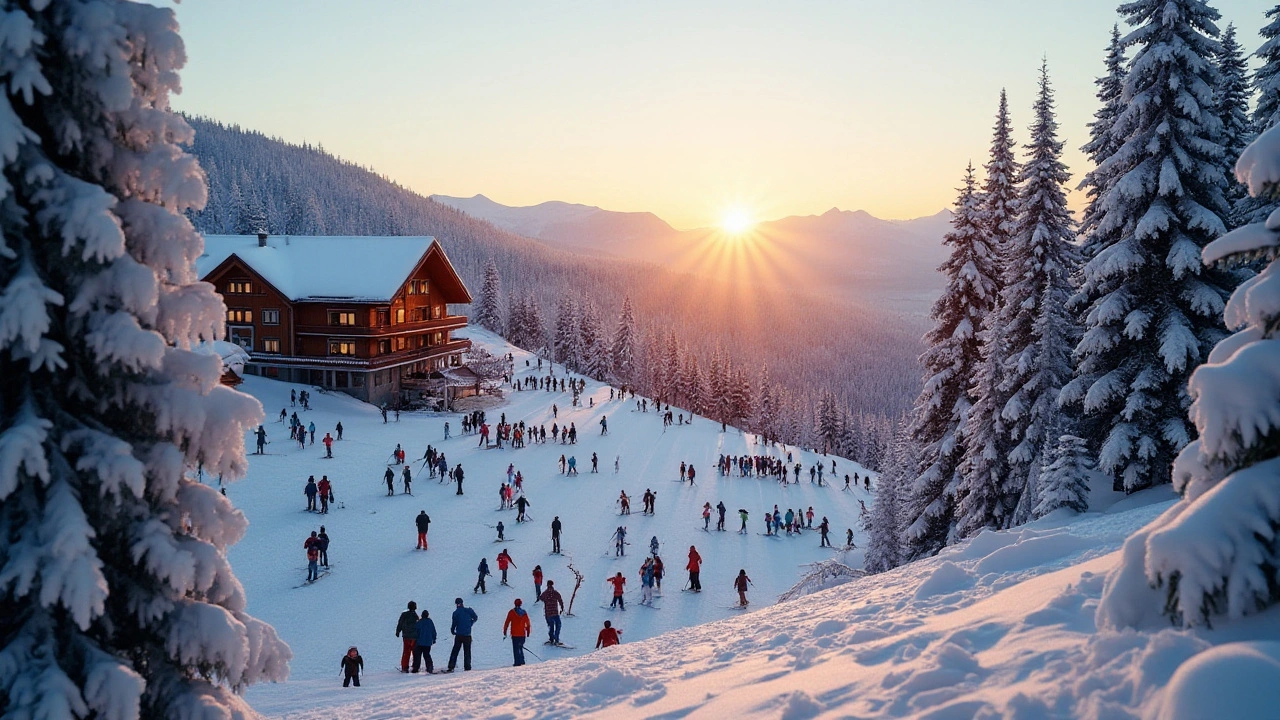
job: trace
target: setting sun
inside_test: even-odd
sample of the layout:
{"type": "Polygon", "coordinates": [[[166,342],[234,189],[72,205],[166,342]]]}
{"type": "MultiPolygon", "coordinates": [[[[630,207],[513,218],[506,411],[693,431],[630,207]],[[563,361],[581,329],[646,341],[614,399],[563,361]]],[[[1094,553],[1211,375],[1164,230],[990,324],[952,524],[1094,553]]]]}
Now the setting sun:
{"type": "Polygon", "coordinates": [[[720,224],[722,229],[729,233],[734,235],[741,234],[751,229],[754,224],[753,220],[747,212],[739,208],[735,208],[727,211],[722,218],[720,224]]]}

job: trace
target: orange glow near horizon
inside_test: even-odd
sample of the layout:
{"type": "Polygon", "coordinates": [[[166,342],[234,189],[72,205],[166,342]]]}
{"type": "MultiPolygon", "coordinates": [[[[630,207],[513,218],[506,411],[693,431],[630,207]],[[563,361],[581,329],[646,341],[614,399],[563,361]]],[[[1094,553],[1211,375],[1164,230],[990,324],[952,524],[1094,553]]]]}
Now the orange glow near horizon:
{"type": "Polygon", "coordinates": [[[733,236],[740,236],[755,226],[755,222],[749,213],[744,209],[740,207],[735,207],[727,210],[723,215],[720,222],[720,226],[724,231],[733,236]]]}

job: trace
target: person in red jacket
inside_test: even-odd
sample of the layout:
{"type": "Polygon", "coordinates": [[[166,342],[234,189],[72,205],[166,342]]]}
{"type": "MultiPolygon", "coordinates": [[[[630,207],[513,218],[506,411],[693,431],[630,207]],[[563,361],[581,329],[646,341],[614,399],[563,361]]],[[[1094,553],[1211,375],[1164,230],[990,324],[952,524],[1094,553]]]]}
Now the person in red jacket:
{"type": "Polygon", "coordinates": [[[537,564],[532,572],[533,580],[535,584],[536,597],[535,604],[541,601],[543,578],[543,572],[541,566],[537,564]]]}
{"type": "Polygon", "coordinates": [[[606,620],[603,629],[599,632],[596,645],[596,649],[605,648],[619,644],[620,640],[619,636],[622,631],[612,627],[611,622],[606,620]]]}
{"type": "Polygon", "coordinates": [[[505,547],[499,554],[496,559],[498,567],[501,573],[501,577],[500,584],[508,587],[507,576],[508,567],[513,568],[517,567],[505,547]]]}
{"type": "Polygon", "coordinates": [[[329,499],[331,492],[331,484],[326,475],[322,477],[317,486],[319,492],[320,510],[322,514],[327,513],[328,509],[329,499]]]}
{"type": "Polygon", "coordinates": [[[613,585],[613,596],[610,608],[617,606],[625,612],[625,604],[623,598],[624,587],[626,580],[621,572],[617,572],[615,576],[606,581],[613,585]]]}
{"type": "Polygon", "coordinates": [[[734,586],[738,593],[739,597],[739,605],[744,607],[749,604],[746,595],[747,590],[751,582],[743,568],[735,579],[734,586]]]}
{"type": "Polygon", "coordinates": [[[699,575],[702,559],[695,546],[691,545],[689,551],[689,559],[686,567],[689,572],[689,589],[693,592],[700,592],[701,588],[699,575]]]}
{"type": "Polygon", "coordinates": [[[503,627],[504,640],[510,630],[514,661],[513,666],[521,666],[525,664],[524,653],[524,646],[526,639],[531,633],[531,622],[527,613],[522,607],[522,600],[518,598],[514,600],[514,606],[507,614],[503,627]]]}
{"type": "Polygon", "coordinates": [[[334,441],[332,437],[329,433],[326,433],[322,441],[326,449],[326,458],[332,458],[332,446],[334,441]]]}

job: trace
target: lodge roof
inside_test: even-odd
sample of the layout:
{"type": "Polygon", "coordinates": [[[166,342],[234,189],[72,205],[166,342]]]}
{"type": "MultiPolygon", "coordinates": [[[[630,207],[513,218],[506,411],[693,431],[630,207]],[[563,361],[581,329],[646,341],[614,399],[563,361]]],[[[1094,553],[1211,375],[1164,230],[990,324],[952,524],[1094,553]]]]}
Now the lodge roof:
{"type": "Polygon", "coordinates": [[[388,303],[430,252],[438,252],[448,270],[449,277],[441,289],[447,303],[470,303],[471,297],[436,240],[428,236],[270,236],[261,247],[257,235],[205,235],[205,253],[195,261],[198,276],[204,278],[235,256],[292,302],[345,300],[355,302],[388,303]]]}

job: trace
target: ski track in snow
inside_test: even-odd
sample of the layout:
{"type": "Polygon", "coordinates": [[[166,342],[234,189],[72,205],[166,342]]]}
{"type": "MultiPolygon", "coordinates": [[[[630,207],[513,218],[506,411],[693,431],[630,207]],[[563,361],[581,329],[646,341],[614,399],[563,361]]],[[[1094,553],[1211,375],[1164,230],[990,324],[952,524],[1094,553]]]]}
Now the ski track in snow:
{"type": "MultiPolygon", "coordinates": [[[[312,392],[312,411],[289,406],[289,390],[309,388],[250,376],[241,388],[263,401],[269,441],[266,456],[250,455],[249,476],[225,489],[251,522],[245,538],[230,550],[231,562],[247,591],[250,613],[271,623],[294,650],[290,681],[264,692],[285,691],[336,676],[338,660],[350,645],[358,646],[374,679],[380,668],[397,665],[402,643],[393,635],[397,617],[411,598],[431,613],[441,637],[432,654],[438,667],[447,662],[449,615],[456,595],[479,613],[473,652],[477,670],[511,665],[510,645],[501,641],[501,623],[514,598],[521,597],[533,617],[533,640],[546,639],[541,606],[533,604],[532,568],[539,564],[568,601],[573,588],[570,561],[586,576],[561,634],[582,655],[590,651],[605,618],[621,626],[628,644],[680,628],[738,615],[732,579],[744,567],[754,581],[752,610],[770,603],[799,579],[808,563],[833,557],[820,546],[816,526],[824,514],[831,519],[833,538],[843,539],[845,527],[854,527],[861,546],[857,500],[872,497],[861,489],[852,494],[802,481],[784,488],[767,478],[719,478],[714,468],[719,453],[785,455],[784,449],[755,446],[753,436],[700,417],[691,425],[663,427],[657,412],[637,413],[634,400],[609,402],[609,386],[588,379],[582,407],[570,407],[571,393],[509,390],[504,404],[486,411],[492,425],[505,411],[508,421],[552,425],[551,404],[559,405],[559,422],[576,422],[579,443],[533,445],[517,450],[478,449],[478,435],[460,435],[461,413],[404,413],[384,424],[377,409],[338,393],[312,392]],[[739,507],[750,510],[752,530],[763,530],[763,513],[774,506],[815,509],[815,530],[780,541],[736,533],[739,507]],[[659,538],[667,571],[657,609],[629,608],[640,600],[639,568],[653,534],[659,538]],[[297,587],[305,577],[304,539],[323,524],[331,537],[329,554],[333,572],[314,586],[297,587]],[[515,523],[515,510],[495,511],[508,462],[522,472],[533,522],[515,523]],[[465,495],[457,497],[454,486],[418,472],[427,444],[445,452],[450,467],[463,463],[465,495]],[[310,475],[328,475],[341,508],[322,515],[305,512],[304,484],[310,475]],[[401,443],[414,474],[413,496],[404,495],[397,465],[394,497],[387,497],[383,475],[394,445],[401,443]],[[282,406],[316,428],[316,443],[300,450],[277,419],[282,406]],[[701,595],[679,592],[687,580],[687,549],[692,543],[704,558],[701,595]],[[627,613],[606,612],[612,589],[604,580],[619,570],[627,579],[627,613]],[[727,532],[702,531],[701,504],[725,502],[727,532]],[[424,508],[431,517],[428,552],[415,551],[414,517],[424,508]],[[511,587],[500,587],[495,556],[507,546],[518,566],[510,570],[511,587]],[[334,444],[334,459],[325,459],[320,439],[341,420],[345,439],[334,444]],[[628,526],[627,557],[614,559],[610,536],[618,525],[628,526]],[[551,555],[550,522],[558,514],[563,522],[563,556],[551,555]],[[489,557],[488,594],[472,594],[480,557],[489,557]],[[577,455],[579,475],[569,479],[557,472],[560,454],[577,455]],[[696,487],[677,483],[682,460],[697,465],[696,487]],[[641,515],[641,496],[647,487],[656,491],[656,516],[641,515]],[[623,488],[632,498],[633,514],[619,517],[615,502],[623,488]],[[507,544],[493,542],[498,519],[505,521],[507,544]],[[608,415],[610,435],[599,436],[600,416],[608,415]],[[591,452],[599,453],[600,474],[590,473],[591,452]],[[449,420],[452,438],[443,440],[444,421],[449,420]],[[612,472],[615,454],[621,456],[619,473],[612,472]]],[[[477,344],[516,355],[517,377],[540,374],[529,355],[476,328],[467,331],[477,344]]],[[[820,458],[829,470],[832,458],[789,448],[806,468],[820,458]]],[[[849,460],[835,458],[839,474],[867,471],[849,460]]],[[[853,550],[844,560],[860,567],[861,550],[853,550]]]]}

